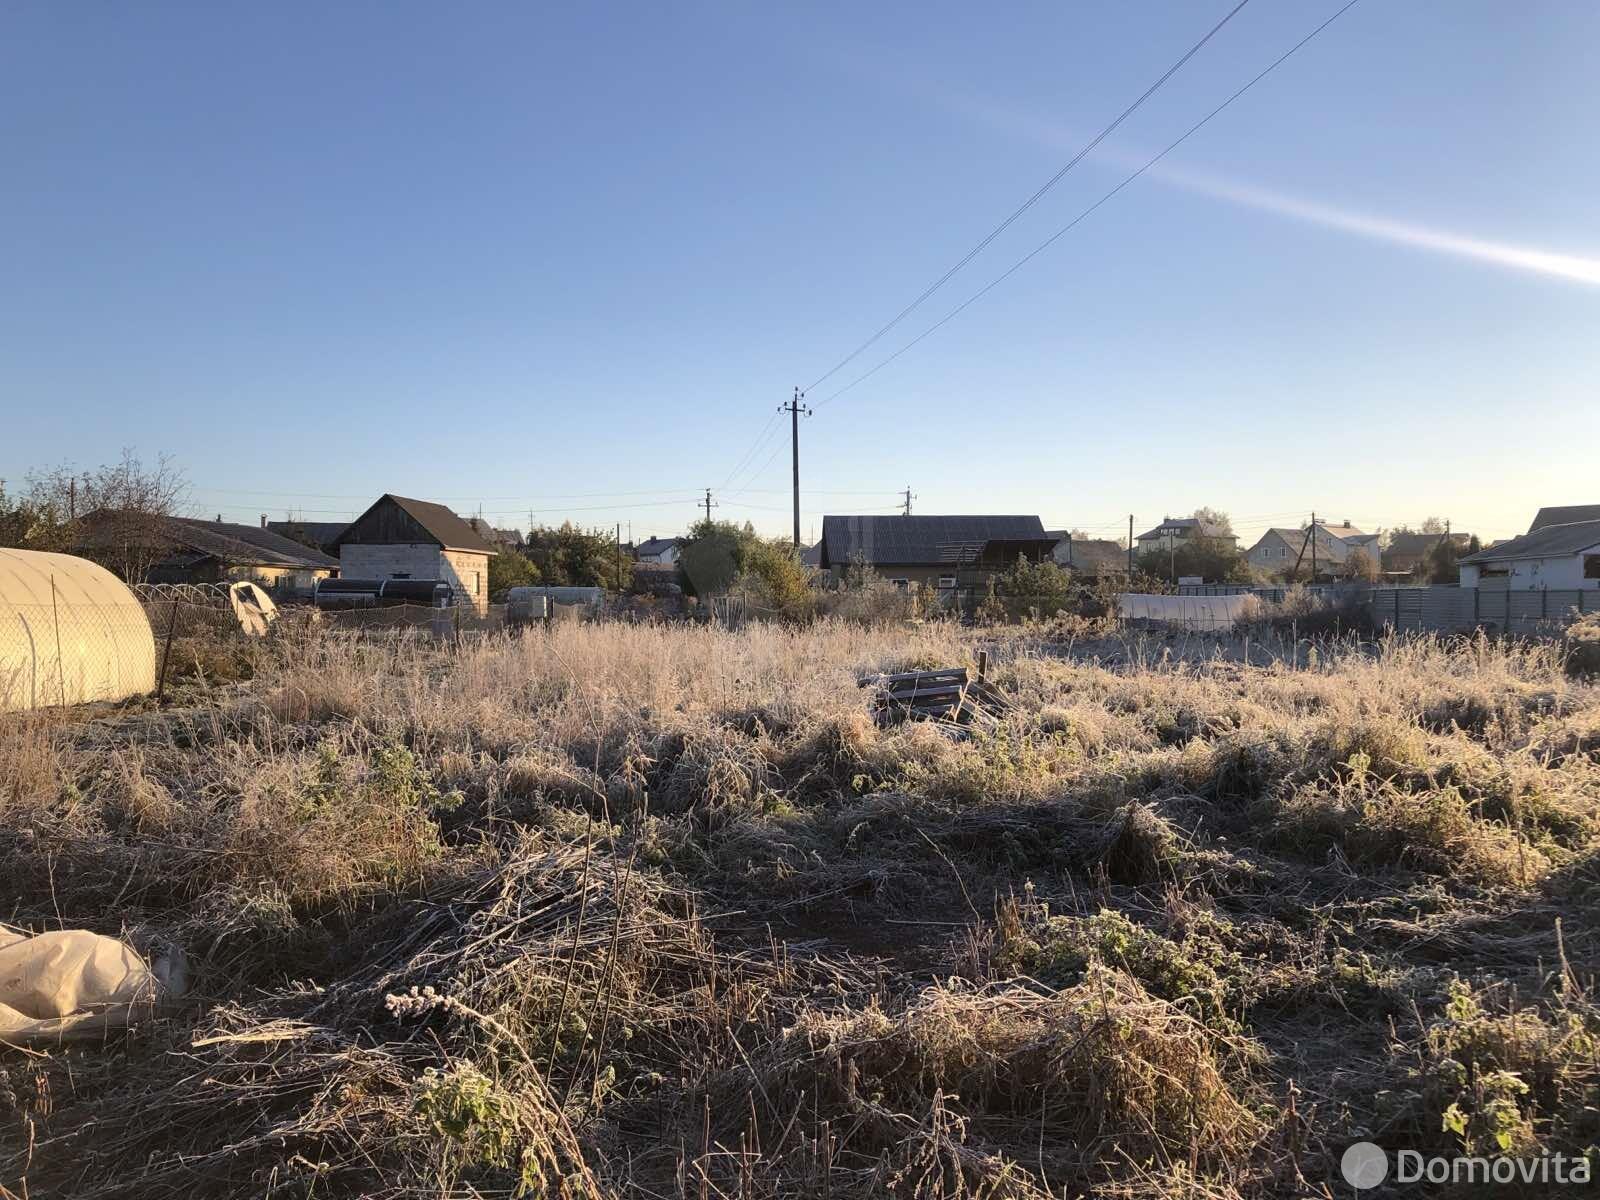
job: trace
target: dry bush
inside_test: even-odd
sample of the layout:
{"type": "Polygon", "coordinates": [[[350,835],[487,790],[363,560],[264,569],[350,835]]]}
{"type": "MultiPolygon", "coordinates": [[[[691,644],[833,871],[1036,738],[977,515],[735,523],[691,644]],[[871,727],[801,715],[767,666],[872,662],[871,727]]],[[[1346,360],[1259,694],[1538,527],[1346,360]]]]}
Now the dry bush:
{"type": "Polygon", "coordinates": [[[1052,1181],[1078,1180],[1104,1169],[1114,1156],[1189,1155],[1192,1148],[1209,1167],[1247,1148],[1262,1132],[1261,1124],[1235,1086],[1239,1070],[1258,1053],[1250,1044],[1220,1037],[1117,970],[1094,970],[1080,985],[1055,993],[1002,989],[980,993],[931,988],[899,1014],[875,1011],[838,1017],[807,1012],[785,1038],[775,1061],[759,1069],[769,1095],[778,1083],[791,1095],[803,1089],[842,1125],[847,1117],[857,1125],[854,1152],[874,1156],[908,1134],[906,1114],[926,1112],[941,1096],[965,1119],[969,1135],[991,1153],[1011,1141],[1014,1122],[1044,1123],[1054,1134],[1042,1160],[1052,1181]]]}

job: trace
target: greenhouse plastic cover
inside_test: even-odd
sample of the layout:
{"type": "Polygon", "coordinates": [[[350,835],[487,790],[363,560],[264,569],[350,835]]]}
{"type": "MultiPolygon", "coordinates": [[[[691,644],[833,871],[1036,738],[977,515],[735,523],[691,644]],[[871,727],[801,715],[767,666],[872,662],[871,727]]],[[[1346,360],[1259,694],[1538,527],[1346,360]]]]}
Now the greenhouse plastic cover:
{"type": "Polygon", "coordinates": [[[138,598],[109,571],[85,559],[69,555],[0,548],[0,711],[123,699],[153,690],[156,680],[156,651],[150,625],[138,598]]]}

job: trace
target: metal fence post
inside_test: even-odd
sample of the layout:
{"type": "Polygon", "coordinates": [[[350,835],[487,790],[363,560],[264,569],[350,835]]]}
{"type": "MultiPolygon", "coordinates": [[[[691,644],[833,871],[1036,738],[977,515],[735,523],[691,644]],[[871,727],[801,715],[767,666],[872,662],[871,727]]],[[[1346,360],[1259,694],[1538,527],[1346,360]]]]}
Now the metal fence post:
{"type": "Polygon", "coordinates": [[[66,706],[66,698],[64,678],[64,662],[62,656],[59,623],[59,615],[56,586],[53,573],[50,578],[52,591],[52,608],[57,656],[58,689],[62,707],[66,706]]]}
{"type": "Polygon", "coordinates": [[[181,594],[175,593],[168,628],[165,639],[156,695],[156,702],[159,707],[163,703],[165,682],[167,675],[169,657],[174,634],[181,594]]]}

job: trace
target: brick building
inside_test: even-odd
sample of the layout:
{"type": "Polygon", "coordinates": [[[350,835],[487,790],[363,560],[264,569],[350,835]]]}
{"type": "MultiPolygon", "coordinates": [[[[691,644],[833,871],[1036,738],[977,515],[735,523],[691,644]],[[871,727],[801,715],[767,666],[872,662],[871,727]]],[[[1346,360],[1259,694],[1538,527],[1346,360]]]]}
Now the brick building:
{"type": "Polygon", "coordinates": [[[488,561],[498,550],[464,520],[443,505],[386,494],[341,532],[335,541],[342,576],[347,579],[431,579],[451,584],[457,602],[486,612],[488,604],[488,561]]]}

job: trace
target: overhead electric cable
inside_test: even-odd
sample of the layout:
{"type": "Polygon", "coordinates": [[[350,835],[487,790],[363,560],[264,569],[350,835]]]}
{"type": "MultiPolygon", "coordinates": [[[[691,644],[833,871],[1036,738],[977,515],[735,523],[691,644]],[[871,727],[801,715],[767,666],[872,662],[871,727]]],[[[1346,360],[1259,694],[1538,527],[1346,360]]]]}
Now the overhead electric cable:
{"type": "Polygon", "coordinates": [[[1356,4],[1360,0],[1350,0],[1347,3],[1176,139],[1001,274],[916,337],[872,368],[817,403],[819,409],[871,377],[949,322],[1066,234],[1201,129],[1356,4]]]}
{"type": "Polygon", "coordinates": [[[822,375],[804,390],[809,392],[824,382],[888,333],[929,298],[1033,206],[1071,170],[1152,96],[1226,25],[1250,0],[1240,0],[1235,6],[1137,98],[1019,206],[891,320],[822,375]]]}

